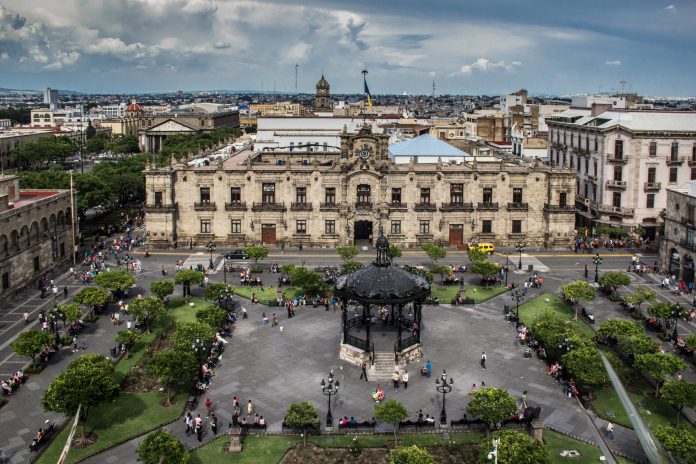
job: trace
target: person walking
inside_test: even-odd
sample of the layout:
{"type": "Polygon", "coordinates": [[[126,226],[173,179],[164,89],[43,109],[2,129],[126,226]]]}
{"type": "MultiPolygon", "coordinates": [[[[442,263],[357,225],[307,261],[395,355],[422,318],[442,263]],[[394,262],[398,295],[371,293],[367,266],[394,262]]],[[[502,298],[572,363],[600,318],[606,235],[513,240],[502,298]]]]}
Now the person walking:
{"type": "Polygon", "coordinates": [[[63,289],[63,293],[64,299],[67,299],[68,295],[68,288],[66,284],[63,289]]]}
{"type": "Polygon", "coordinates": [[[206,418],[209,418],[211,414],[211,411],[213,404],[210,398],[206,398],[205,403],[204,403],[207,413],[206,418]]]}
{"type": "Polygon", "coordinates": [[[521,407],[523,410],[527,408],[527,391],[525,390],[522,395],[521,398],[521,407]]]}
{"type": "Polygon", "coordinates": [[[483,370],[486,370],[486,363],[487,357],[484,351],[482,354],[480,360],[480,365],[483,370]]]}
{"type": "Polygon", "coordinates": [[[398,389],[399,388],[400,376],[398,370],[395,370],[392,376],[393,386],[393,387],[398,389]]]}
{"type": "Polygon", "coordinates": [[[262,315],[262,323],[264,326],[268,324],[268,318],[265,312],[263,312],[262,315]]]}
{"type": "Polygon", "coordinates": [[[212,414],[211,417],[210,423],[213,434],[215,435],[217,434],[218,420],[215,414],[212,414]]]}
{"type": "Polygon", "coordinates": [[[251,400],[248,400],[247,409],[247,416],[251,416],[252,415],[254,410],[253,405],[251,400]]]}
{"type": "Polygon", "coordinates": [[[78,341],[77,336],[74,336],[73,341],[73,348],[72,352],[74,353],[78,351],[78,341]]]}
{"type": "Polygon", "coordinates": [[[189,411],[185,417],[184,416],[184,420],[186,427],[186,435],[188,435],[192,432],[193,428],[193,422],[194,424],[193,418],[190,412],[189,411]]]}
{"type": "Polygon", "coordinates": [[[275,313],[273,313],[272,317],[272,321],[271,326],[273,327],[278,325],[278,319],[275,313]]]}
{"type": "Polygon", "coordinates": [[[368,382],[367,371],[367,363],[363,361],[361,365],[361,373],[360,378],[362,381],[363,377],[365,381],[368,382]]]}
{"type": "Polygon", "coordinates": [[[195,431],[197,438],[198,442],[202,442],[202,437],[203,429],[202,422],[200,423],[196,423],[195,427],[195,431]]]}
{"type": "Polygon", "coordinates": [[[614,430],[615,426],[611,421],[609,422],[608,423],[606,429],[607,435],[611,441],[614,441],[614,430]]]}
{"type": "Polygon", "coordinates": [[[408,371],[406,369],[401,376],[401,382],[403,383],[404,387],[404,389],[407,389],[408,385],[409,377],[408,371]]]}
{"type": "Polygon", "coordinates": [[[25,325],[29,324],[29,314],[28,312],[24,312],[23,315],[23,317],[25,325]]]}

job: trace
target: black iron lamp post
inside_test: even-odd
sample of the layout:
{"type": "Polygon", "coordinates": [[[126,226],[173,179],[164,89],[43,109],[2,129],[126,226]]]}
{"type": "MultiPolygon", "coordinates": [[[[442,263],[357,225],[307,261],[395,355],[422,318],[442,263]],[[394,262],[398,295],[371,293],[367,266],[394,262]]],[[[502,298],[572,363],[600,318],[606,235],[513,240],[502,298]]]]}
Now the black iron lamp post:
{"type": "Polygon", "coordinates": [[[436,390],[443,395],[441,415],[440,416],[440,422],[443,426],[447,424],[447,417],[445,403],[446,405],[446,394],[451,392],[453,383],[453,379],[448,377],[444,368],[441,377],[436,379],[436,390]]]}
{"type": "Polygon", "coordinates": [[[224,294],[225,308],[227,313],[229,313],[230,309],[230,304],[232,297],[232,295],[230,291],[230,288],[226,286],[224,294]]]}
{"type": "Polygon", "coordinates": [[[522,270],[522,254],[525,250],[525,245],[522,243],[518,243],[517,247],[516,245],[516,250],[519,254],[519,258],[518,269],[522,270]]]}
{"type": "Polygon", "coordinates": [[[511,293],[512,300],[516,302],[516,316],[518,322],[519,320],[519,304],[525,297],[524,293],[522,291],[521,292],[519,287],[516,287],[511,293]]]}
{"type": "Polygon", "coordinates": [[[328,379],[328,384],[323,377],[320,385],[323,393],[323,394],[328,396],[328,410],[326,418],[326,428],[333,428],[333,419],[331,409],[331,396],[338,394],[340,383],[337,378],[334,382],[334,377],[333,372],[330,372],[328,379]]]}
{"type": "Polygon", "coordinates": [[[227,270],[227,253],[222,253],[223,261],[223,270],[224,280],[225,286],[227,283],[227,276],[226,278],[227,270]]]}
{"type": "Polygon", "coordinates": [[[599,277],[598,272],[598,268],[601,263],[602,265],[603,260],[599,253],[596,253],[594,257],[593,258],[593,262],[595,265],[595,274],[594,281],[597,282],[599,277]]]}
{"type": "Polygon", "coordinates": [[[505,284],[506,288],[508,287],[508,283],[509,263],[509,256],[510,252],[506,253],[506,264],[504,269],[505,275],[505,284]]]}
{"type": "Polygon", "coordinates": [[[678,323],[682,310],[681,312],[681,307],[679,303],[678,303],[674,305],[673,315],[674,319],[674,330],[672,335],[672,339],[674,343],[677,343],[678,337],[678,323]]]}
{"type": "Polygon", "coordinates": [[[196,354],[198,364],[199,378],[200,380],[201,375],[202,357],[204,353],[205,345],[204,341],[197,337],[192,344],[192,348],[196,354]]]}
{"type": "Polygon", "coordinates": [[[209,243],[204,247],[208,250],[208,253],[210,253],[210,261],[208,264],[208,269],[213,269],[213,253],[215,253],[215,243],[211,242],[207,242],[209,243]]]}

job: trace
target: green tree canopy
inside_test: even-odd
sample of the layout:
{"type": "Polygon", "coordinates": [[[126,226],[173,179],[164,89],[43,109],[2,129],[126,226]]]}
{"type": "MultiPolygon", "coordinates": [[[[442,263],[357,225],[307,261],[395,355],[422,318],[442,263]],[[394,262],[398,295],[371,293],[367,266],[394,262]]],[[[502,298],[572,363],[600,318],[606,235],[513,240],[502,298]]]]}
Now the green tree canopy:
{"type": "Polygon", "coordinates": [[[672,304],[668,302],[656,302],[648,306],[647,311],[649,315],[659,320],[662,324],[665,332],[674,320],[675,312],[674,308],[672,304]]]}
{"type": "Polygon", "coordinates": [[[583,347],[572,349],[562,357],[563,364],[565,368],[576,380],[579,384],[586,385],[596,386],[605,384],[609,380],[597,348],[590,346],[583,346],[583,347]]]}
{"type": "Polygon", "coordinates": [[[212,283],[207,285],[204,289],[204,296],[207,301],[213,301],[217,302],[221,304],[225,297],[229,293],[230,295],[234,294],[231,287],[223,283],[212,283]]]}
{"type": "Polygon", "coordinates": [[[12,344],[13,351],[20,356],[27,356],[31,357],[33,366],[36,366],[35,356],[52,343],[53,338],[50,333],[40,330],[29,330],[20,333],[18,337],[12,344]]]}
{"type": "Polygon", "coordinates": [[[627,302],[635,305],[639,309],[643,302],[647,302],[649,303],[655,301],[657,296],[655,292],[645,287],[638,287],[634,293],[630,295],[625,296],[624,299],[627,302]]]}
{"type": "Polygon", "coordinates": [[[115,154],[121,154],[138,153],[140,150],[138,141],[136,136],[123,134],[117,134],[109,141],[105,143],[105,148],[115,154]]]}
{"type": "Polygon", "coordinates": [[[227,311],[219,306],[211,304],[202,305],[204,306],[196,311],[196,318],[199,322],[206,323],[214,329],[221,327],[225,322],[227,315],[227,311]]]}
{"type": "Polygon", "coordinates": [[[42,407],[47,411],[52,411],[72,415],[76,414],[79,404],[83,405],[80,420],[82,424],[81,433],[83,440],[85,436],[84,425],[90,408],[104,402],[113,400],[119,394],[119,386],[114,379],[113,374],[114,368],[112,362],[101,355],[94,354],[82,356],[71,363],[66,371],[58,375],[47,388],[41,399],[42,407]]]}
{"type": "Polygon", "coordinates": [[[98,273],[94,279],[94,282],[103,289],[110,292],[124,292],[134,286],[136,281],[135,277],[131,275],[124,269],[112,269],[98,273]]]}
{"type": "Polygon", "coordinates": [[[156,297],[151,297],[147,298],[137,298],[131,301],[128,307],[128,312],[133,315],[137,321],[145,324],[145,330],[149,333],[151,325],[156,323],[164,316],[166,309],[162,300],[156,297]]]}
{"type": "Polygon", "coordinates": [[[659,396],[659,391],[660,385],[668,376],[677,374],[686,368],[686,364],[679,358],[672,354],[659,352],[657,353],[649,353],[636,356],[634,365],[637,368],[649,374],[656,382],[655,398],[659,396]]]}
{"type": "Polygon", "coordinates": [[[341,274],[347,274],[355,271],[356,270],[363,268],[364,266],[363,264],[357,261],[352,260],[348,260],[348,261],[343,262],[341,266],[341,274]]]}
{"type": "Polygon", "coordinates": [[[198,284],[202,283],[204,279],[204,275],[200,272],[195,270],[187,269],[182,269],[177,272],[175,276],[175,283],[185,285],[198,284]]]}
{"type": "Polygon", "coordinates": [[[126,329],[118,332],[115,338],[116,343],[125,345],[126,349],[128,349],[134,345],[141,337],[139,333],[134,330],[130,329],[126,329]]]}
{"type": "Polygon", "coordinates": [[[629,285],[631,281],[629,276],[622,272],[610,271],[606,272],[599,277],[599,283],[605,288],[619,289],[619,287],[629,285]]]}
{"type": "Polygon", "coordinates": [[[664,447],[671,455],[675,459],[678,464],[692,464],[696,463],[696,434],[686,429],[677,429],[670,427],[659,427],[656,433],[656,437],[661,441],[664,447]]]}
{"type": "Polygon", "coordinates": [[[452,273],[451,267],[449,265],[443,264],[439,264],[441,265],[436,265],[431,268],[430,272],[435,275],[435,274],[440,275],[441,279],[444,279],[445,276],[450,276],[452,273]]]}
{"type": "Polygon", "coordinates": [[[307,435],[306,430],[310,427],[316,427],[319,425],[318,414],[317,410],[311,402],[305,402],[301,403],[292,403],[285,416],[284,423],[290,427],[303,428],[303,441],[306,446],[306,439],[307,435]]]}
{"type": "Polygon", "coordinates": [[[392,259],[398,258],[402,256],[403,254],[402,250],[396,245],[393,244],[392,243],[387,251],[387,256],[392,259]]]}
{"type": "Polygon", "coordinates": [[[435,460],[427,450],[416,445],[412,445],[407,447],[398,447],[392,450],[389,457],[390,461],[390,464],[435,464],[435,460]]]}
{"type": "Polygon", "coordinates": [[[561,286],[561,291],[565,299],[571,301],[575,307],[575,320],[578,320],[578,303],[581,301],[589,301],[594,300],[596,293],[595,288],[585,281],[578,280],[565,284],[561,286]]]}
{"type": "Polygon", "coordinates": [[[184,445],[173,435],[162,428],[148,434],[138,447],[137,452],[139,460],[144,464],[187,464],[189,461],[189,454],[184,445]]]}
{"type": "Polygon", "coordinates": [[[343,247],[336,247],[336,251],[338,255],[344,262],[349,261],[359,254],[358,248],[354,246],[345,246],[343,247]]]}
{"type": "Polygon", "coordinates": [[[517,407],[516,401],[505,388],[485,387],[468,394],[472,396],[472,400],[468,403],[467,408],[468,413],[479,418],[486,424],[496,424],[502,422],[507,419],[516,411],[517,407]]]}
{"type": "Polygon", "coordinates": [[[438,260],[446,258],[447,252],[443,247],[433,243],[422,243],[420,247],[435,264],[438,260]]]}
{"type": "Polygon", "coordinates": [[[11,157],[21,169],[27,169],[31,167],[54,162],[62,162],[68,157],[74,154],[76,150],[75,144],[68,137],[44,137],[31,142],[24,143],[11,152],[11,157]]]}
{"type": "Polygon", "coordinates": [[[177,349],[157,352],[152,358],[147,365],[147,370],[159,380],[166,388],[167,405],[171,405],[171,394],[172,388],[178,382],[182,380],[192,379],[198,368],[196,359],[189,346],[188,350],[177,349]]]}
{"type": "Polygon", "coordinates": [[[269,251],[267,247],[263,246],[251,246],[243,248],[243,253],[246,255],[256,263],[260,260],[265,259],[268,255],[269,251]]]}
{"type": "Polygon", "coordinates": [[[632,321],[618,318],[610,318],[601,323],[597,331],[600,339],[614,343],[625,337],[644,334],[644,329],[632,321]]]}
{"type": "Polygon", "coordinates": [[[89,287],[81,290],[73,299],[74,302],[88,306],[90,310],[90,314],[92,314],[96,306],[105,304],[109,301],[110,295],[108,292],[101,288],[95,287],[89,287]]]}
{"type": "Polygon", "coordinates": [[[307,296],[319,295],[323,294],[325,290],[325,285],[322,277],[313,271],[305,267],[295,267],[290,276],[293,285],[301,289],[307,296]]]}
{"type": "MultiPolygon", "coordinates": [[[[497,448],[497,462],[500,464],[549,464],[552,462],[548,452],[543,443],[531,439],[528,434],[516,431],[499,431],[492,434],[493,439],[499,439],[500,442],[497,448]]],[[[488,453],[493,450],[492,440],[488,438],[481,441],[479,447],[479,463],[486,464],[491,462],[488,458],[488,453]]]]}
{"type": "Polygon", "coordinates": [[[467,252],[467,256],[472,263],[484,261],[488,261],[489,257],[488,253],[481,251],[477,246],[473,246],[468,248],[467,252]]]}
{"type": "Polygon", "coordinates": [[[170,342],[174,349],[191,352],[193,345],[203,345],[203,351],[207,353],[211,346],[213,337],[216,333],[209,324],[200,322],[191,322],[187,323],[177,323],[175,329],[170,338],[170,342]]]}
{"type": "Polygon", "coordinates": [[[62,314],[65,320],[74,322],[80,319],[81,315],[81,311],[77,303],[68,303],[67,304],[63,304],[59,306],[59,310],[62,314]]]}
{"type": "Polygon", "coordinates": [[[652,337],[644,333],[636,335],[632,335],[621,337],[618,342],[617,347],[621,352],[633,359],[639,354],[656,353],[659,349],[659,343],[655,341],[652,337]]]}
{"type": "Polygon", "coordinates": [[[488,287],[490,278],[494,276],[498,273],[498,266],[494,263],[486,261],[475,261],[470,269],[473,273],[481,275],[485,282],[486,287],[488,287]]]}
{"type": "Polygon", "coordinates": [[[174,292],[174,281],[170,279],[164,279],[151,282],[150,286],[150,290],[151,294],[163,300],[174,292]]]}
{"type": "Polygon", "coordinates": [[[397,442],[397,431],[399,423],[407,418],[408,418],[408,412],[402,404],[393,399],[389,399],[381,403],[376,403],[374,410],[374,417],[379,420],[393,426],[395,445],[397,442]]]}
{"type": "Polygon", "coordinates": [[[689,383],[683,380],[675,380],[666,382],[661,389],[662,398],[670,405],[677,409],[676,424],[676,428],[679,428],[681,412],[684,407],[691,408],[696,407],[696,384],[689,383]]]}

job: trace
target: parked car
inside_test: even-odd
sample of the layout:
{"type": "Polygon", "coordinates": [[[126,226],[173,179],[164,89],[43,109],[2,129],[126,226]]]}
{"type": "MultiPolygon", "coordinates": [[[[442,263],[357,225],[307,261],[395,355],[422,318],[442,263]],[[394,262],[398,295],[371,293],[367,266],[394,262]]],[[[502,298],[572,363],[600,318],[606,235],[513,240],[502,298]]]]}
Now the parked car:
{"type": "Polygon", "coordinates": [[[225,258],[229,260],[241,260],[246,259],[248,258],[246,254],[240,249],[238,249],[233,251],[225,253],[225,258]]]}

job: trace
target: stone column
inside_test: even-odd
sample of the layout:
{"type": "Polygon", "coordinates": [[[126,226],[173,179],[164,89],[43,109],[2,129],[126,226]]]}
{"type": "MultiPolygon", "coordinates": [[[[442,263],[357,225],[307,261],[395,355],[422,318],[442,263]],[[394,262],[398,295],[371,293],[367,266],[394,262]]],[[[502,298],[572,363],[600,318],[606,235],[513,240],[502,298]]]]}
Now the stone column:
{"type": "Polygon", "coordinates": [[[531,421],[530,429],[532,438],[536,441],[543,442],[543,436],[544,426],[542,421],[538,420],[531,421]]]}

